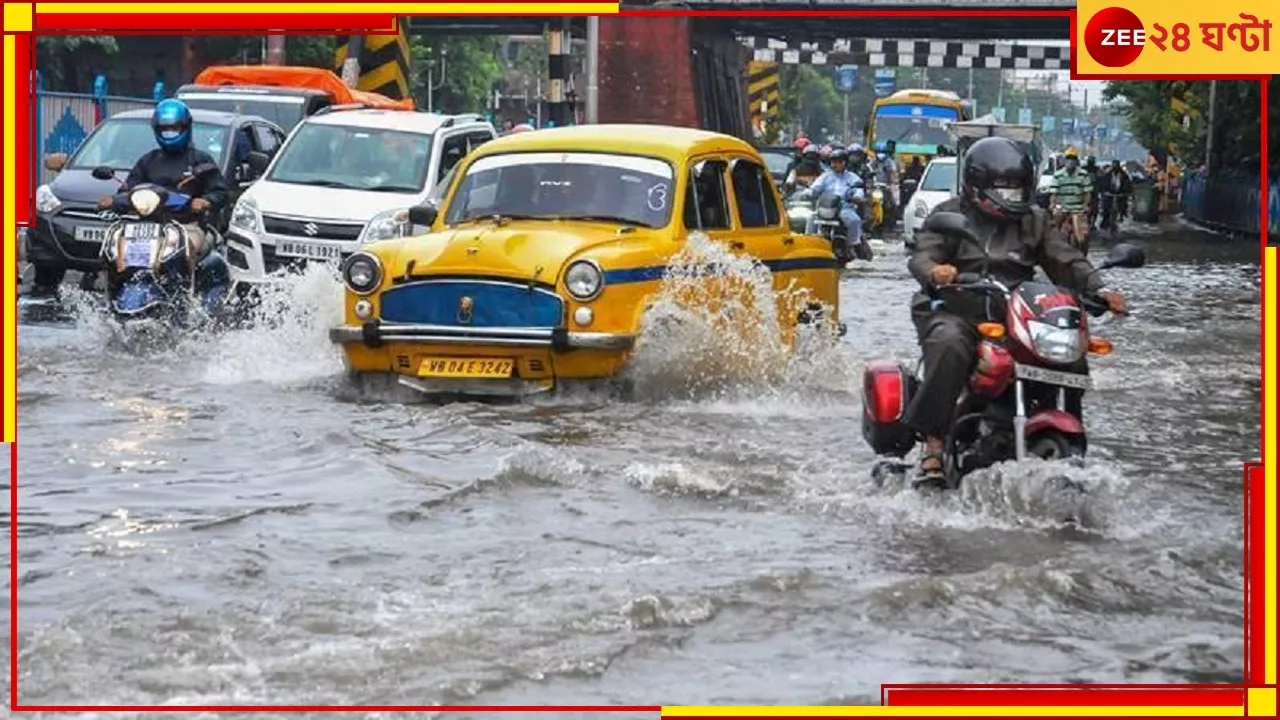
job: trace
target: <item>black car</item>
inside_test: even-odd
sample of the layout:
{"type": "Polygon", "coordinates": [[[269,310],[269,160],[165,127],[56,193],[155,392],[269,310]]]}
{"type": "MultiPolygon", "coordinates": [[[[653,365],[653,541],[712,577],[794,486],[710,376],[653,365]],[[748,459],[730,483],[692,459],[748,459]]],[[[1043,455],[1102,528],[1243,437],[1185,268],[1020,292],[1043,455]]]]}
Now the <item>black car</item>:
{"type": "MultiPolygon", "coordinates": [[[[100,214],[96,206],[100,198],[119,192],[119,182],[92,177],[94,167],[113,167],[117,179],[123,182],[138,159],[157,146],[151,126],[151,109],[121,112],[100,123],[71,156],[52,154],[45,159],[46,168],[58,173],[51,182],[36,189],[36,218],[25,234],[26,258],[36,270],[35,286],[47,288],[59,283],[66,269],[92,272],[101,268],[100,249],[111,216],[100,214]]],[[[233,206],[240,193],[257,179],[260,173],[249,164],[250,153],[262,153],[269,159],[281,145],[286,135],[279,126],[263,118],[210,110],[193,110],[193,144],[217,160],[232,187],[232,201],[213,220],[213,225],[224,233],[233,206]]],[[[260,157],[254,165],[265,167],[260,157]]]]}
{"type": "Polygon", "coordinates": [[[795,157],[796,153],[794,148],[787,146],[775,146],[773,147],[762,147],[758,148],[776,184],[780,187],[787,176],[789,168],[795,157]]]}

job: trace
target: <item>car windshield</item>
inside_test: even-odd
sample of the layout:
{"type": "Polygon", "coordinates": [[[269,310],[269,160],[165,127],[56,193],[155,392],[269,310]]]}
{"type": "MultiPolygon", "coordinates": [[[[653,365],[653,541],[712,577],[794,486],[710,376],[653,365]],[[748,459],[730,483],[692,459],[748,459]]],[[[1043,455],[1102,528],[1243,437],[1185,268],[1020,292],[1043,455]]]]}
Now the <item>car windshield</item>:
{"type": "Polygon", "coordinates": [[[914,153],[933,154],[939,145],[954,147],[955,139],[949,131],[950,125],[958,120],[958,111],[954,108],[920,105],[884,106],[877,110],[874,125],[874,142],[896,141],[895,151],[900,154],[910,154],[914,153]]]}
{"type": "Polygon", "coordinates": [[[425,185],[432,145],[432,135],[428,134],[310,122],[298,127],[287,142],[266,178],[272,182],[370,191],[414,194],[421,192],[425,185]]]}
{"type": "Polygon", "coordinates": [[[786,174],[791,162],[791,155],[779,152],[773,151],[762,153],[762,155],[770,173],[776,175],[786,174]]]}
{"type": "Polygon", "coordinates": [[[275,123],[287,132],[303,118],[304,106],[304,98],[295,96],[275,96],[271,95],[255,96],[235,95],[215,93],[189,93],[181,95],[180,99],[193,108],[230,112],[242,115],[255,115],[275,123]]]}
{"type": "Polygon", "coordinates": [[[947,163],[931,163],[927,168],[920,185],[919,189],[925,191],[949,192],[955,189],[957,177],[957,164],[953,162],[947,163]]]}
{"type": "Polygon", "coordinates": [[[597,219],[651,227],[664,227],[670,218],[674,172],[670,164],[658,159],[624,155],[582,152],[547,152],[543,153],[511,153],[480,158],[469,167],[447,210],[446,223],[452,224],[479,217],[500,216],[516,218],[576,219],[597,219]]]}
{"type": "MultiPolygon", "coordinates": [[[[107,119],[85,142],[68,165],[74,168],[92,168],[103,166],[121,170],[130,170],[144,154],[158,147],[149,118],[107,119]]],[[[217,161],[221,161],[223,153],[227,145],[228,126],[199,122],[193,122],[193,143],[195,147],[208,153],[217,161]]]]}

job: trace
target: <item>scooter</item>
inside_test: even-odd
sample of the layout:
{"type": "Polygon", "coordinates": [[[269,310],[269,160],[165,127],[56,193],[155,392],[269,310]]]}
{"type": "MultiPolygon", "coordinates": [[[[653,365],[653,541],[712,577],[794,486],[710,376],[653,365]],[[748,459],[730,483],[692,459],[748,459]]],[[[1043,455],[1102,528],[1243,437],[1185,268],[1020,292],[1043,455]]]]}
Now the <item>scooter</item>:
{"type": "Polygon", "coordinates": [[[835,193],[826,193],[818,199],[815,212],[816,218],[815,224],[817,234],[830,242],[838,262],[843,266],[855,259],[869,261],[874,257],[865,237],[862,242],[852,245],[846,227],[840,218],[840,214],[846,203],[854,205],[856,210],[865,216],[865,209],[860,201],[854,198],[846,199],[835,193]]]}
{"type": "MultiPolygon", "coordinates": [[[[1081,399],[1092,383],[1084,362],[1086,354],[1107,355],[1114,349],[1110,341],[1090,336],[1085,312],[1096,317],[1107,313],[1107,306],[1098,298],[1081,298],[1067,288],[1030,280],[1010,287],[987,275],[962,273],[935,294],[936,308],[962,293],[987,300],[988,316],[978,324],[977,364],[967,389],[958,400],[945,442],[944,487],[955,490],[967,474],[1003,461],[1039,457],[1045,459],[1084,458],[1088,440],[1081,416],[1081,399]]],[[[863,378],[863,438],[879,456],[888,456],[873,467],[873,477],[883,478],[886,473],[905,473],[910,467],[900,460],[923,438],[903,423],[905,411],[920,386],[919,365],[915,371],[896,361],[878,360],[867,364],[863,378]]],[[[982,246],[962,214],[936,211],[924,222],[925,229],[982,246]]],[[[1129,244],[1118,244],[1099,268],[1140,268],[1146,263],[1143,249],[1129,244]]]]}
{"type": "Polygon", "coordinates": [[[887,215],[887,206],[886,197],[888,188],[885,183],[876,181],[869,196],[867,232],[873,235],[878,235],[882,233],[886,225],[887,215]]]}
{"type": "MultiPolygon", "coordinates": [[[[202,224],[208,249],[201,254],[183,225],[174,216],[188,211],[194,197],[153,184],[142,184],[122,194],[125,205],[132,211],[122,215],[108,227],[100,252],[106,277],[107,299],[111,314],[118,322],[131,324],[145,321],[173,327],[186,327],[193,304],[216,321],[226,320],[226,302],[231,285],[229,267],[219,251],[221,239],[214,228],[202,224]]],[[[113,176],[111,168],[95,168],[93,175],[105,180],[113,176]]],[[[208,169],[197,166],[192,175],[197,178],[208,169]]]]}

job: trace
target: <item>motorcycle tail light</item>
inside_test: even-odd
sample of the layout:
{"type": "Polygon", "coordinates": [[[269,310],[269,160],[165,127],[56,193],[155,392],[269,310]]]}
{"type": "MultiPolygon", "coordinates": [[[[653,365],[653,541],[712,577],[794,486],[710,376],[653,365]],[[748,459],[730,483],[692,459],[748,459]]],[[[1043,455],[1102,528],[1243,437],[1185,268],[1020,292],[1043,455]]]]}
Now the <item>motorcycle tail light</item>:
{"type": "Polygon", "coordinates": [[[1109,355],[1113,350],[1113,344],[1107,339],[1090,337],[1088,344],[1088,353],[1095,355],[1109,355]]]}
{"type": "Polygon", "coordinates": [[[999,339],[1004,337],[1006,333],[1004,325],[1000,323],[980,323],[977,327],[979,333],[984,337],[994,339],[999,339]]]}

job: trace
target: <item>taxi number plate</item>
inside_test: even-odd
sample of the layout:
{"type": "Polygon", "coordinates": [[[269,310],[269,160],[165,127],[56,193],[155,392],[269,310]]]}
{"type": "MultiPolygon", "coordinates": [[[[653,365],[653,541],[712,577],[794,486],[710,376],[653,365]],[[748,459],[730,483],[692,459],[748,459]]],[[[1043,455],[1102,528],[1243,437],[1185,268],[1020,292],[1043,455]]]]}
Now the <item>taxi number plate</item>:
{"type": "Polygon", "coordinates": [[[1091,388],[1091,378],[1087,375],[1057,371],[1021,364],[1017,364],[1015,369],[1017,377],[1021,379],[1067,387],[1072,389],[1087,390],[1091,388]]]}
{"type": "Polygon", "coordinates": [[[510,359],[460,358],[424,358],[419,367],[419,376],[424,377],[459,378],[509,378],[513,374],[514,361],[510,359]]]}

